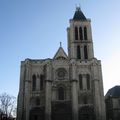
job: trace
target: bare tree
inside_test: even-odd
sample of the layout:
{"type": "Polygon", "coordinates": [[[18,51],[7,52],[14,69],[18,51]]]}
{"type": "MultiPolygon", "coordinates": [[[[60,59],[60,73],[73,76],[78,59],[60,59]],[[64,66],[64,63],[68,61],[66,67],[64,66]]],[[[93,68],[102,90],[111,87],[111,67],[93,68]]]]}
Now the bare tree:
{"type": "Polygon", "coordinates": [[[4,114],[8,117],[14,116],[13,115],[13,113],[16,108],[16,98],[13,96],[8,95],[10,94],[4,93],[0,95],[0,108],[3,114],[4,114]]]}

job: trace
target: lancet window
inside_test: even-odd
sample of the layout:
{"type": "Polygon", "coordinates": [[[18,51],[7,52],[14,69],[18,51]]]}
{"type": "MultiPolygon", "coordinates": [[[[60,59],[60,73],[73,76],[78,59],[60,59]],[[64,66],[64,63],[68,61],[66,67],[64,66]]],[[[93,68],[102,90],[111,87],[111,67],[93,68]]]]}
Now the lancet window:
{"type": "Polygon", "coordinates": [[[81,52],[79,44],[77,47],[77,59],[81,59],[81,52]]]}
{"type": "Polygon", "coordinates": [[[75,40],[78,40],[78,29],[79,28],[75,27],[75,40]]]}
{"type": "Polygon", "coordinates": [[[79,27],[79,34],[80,40],[83,40],[83,34],[82,27],[79,27]]]}
{"type": "Polygon", "coordinates": [[[87,36],[87,27],[84,27],[84,39],[87,40],[88,39],[87,36]]]}
{"type": "Polygon", "coordinates": [[[79,76],[79,87],[81,91],[83,88],[83,81],[81,73],[79,76]]]}
{"type": "Polygon", "coordinates": [[[36,75],[33,75],[32,78],[32,90],[35,91],[36,89],[36,75]]]}
{"type": "Polygon", "coordinates": [[[88,59],[88,52],[86,44],[84,47],[84,58],[87,59],[88,59]]]}
{"type": "Polygon", "coordinates": [[[63,87],[59,87],[58,90],[58,100],[64,100],[64,88],[63,87]]]}
{"type": "Polygon", "coordinates": [[[40,75],[40,90],[43,90],[44,84],[44,75],[40,75]]]}

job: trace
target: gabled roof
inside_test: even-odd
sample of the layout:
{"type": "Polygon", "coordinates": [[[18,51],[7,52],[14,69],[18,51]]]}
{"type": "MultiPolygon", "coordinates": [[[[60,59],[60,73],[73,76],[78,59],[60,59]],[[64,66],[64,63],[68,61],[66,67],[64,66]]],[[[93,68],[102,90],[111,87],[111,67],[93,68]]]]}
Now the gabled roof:
{"type": "Polygon", "coordinates": [[[85,16],[79,7],[77,7],[74,15],[73,20],[80,21],[78,20],[82,21],[86,21],[87,20],[85,16]]]}
{"type": "Polygon", "coordinates": [[[63,48],[60,46],[53,59],[68,59],[68,57],[63,48]]]}
{"type": "Polygon", "coordinates": [[[108,97],[110,96],[111,97],[120,97],[120,86],[116,86],[108,90],[107,94],[104,96],[108,97]]]}

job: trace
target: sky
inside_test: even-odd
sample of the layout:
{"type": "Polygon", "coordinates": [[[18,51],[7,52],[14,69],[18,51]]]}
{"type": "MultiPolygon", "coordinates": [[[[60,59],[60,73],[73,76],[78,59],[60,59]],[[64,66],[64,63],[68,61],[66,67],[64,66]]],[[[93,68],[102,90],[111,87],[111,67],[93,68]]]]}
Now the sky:
{"type": "Polygon", "coordinates": [[[92,33],[94,48],[95,57],[101,61],[102,65],[102,70],[104,86],[104,94],[112,87],[116,85],[120,85],[120,78],[119,74],[120,64],[120,12],[119,14],[120,8],[120,0],[0,0],[0,94],[4,92],[12,95],[17,97],[18,92],[19,88],[20,70],[20,62],[28,58],[34,59],[49,58],[53,58],[56,52],[59,47],[59,43],[62,42],[62,46],[67,53],[67,33],[66,29],[69,25],[69,19],[73,18],[74,13],[77,5],[81,4],[80,5],[83,12],[86,17],[91,19],[92,33]]]}

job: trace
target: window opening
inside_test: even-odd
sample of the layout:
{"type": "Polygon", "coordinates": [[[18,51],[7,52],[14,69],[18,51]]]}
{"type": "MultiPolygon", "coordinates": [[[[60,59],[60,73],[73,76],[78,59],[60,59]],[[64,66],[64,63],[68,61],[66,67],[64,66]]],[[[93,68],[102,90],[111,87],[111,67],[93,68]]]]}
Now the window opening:
{"type": "Polygon", "coordinates": [[[64,89],[65,88],[61,87],[59,88],[58,89],[58,99],[60,100],[64,100],[64,89]]]}
{"type": "Polygon", "coordinates": [[[81,55],[80,46],[77,46],[77,59],[81,59],[81,55]]]}
{"type": "Polygon", "coordinates": [[[84,58],[87,59],[88,59],[88,55],[87,46],[85,44],[84,49],[84,58]]]}
{"type": "Polygon", "coordinates": [[[40,99],[38,98],[36,98],[36,104],[37,106],[40,105],[40,99]]]}
{"type": "Polygon", "coordinates": [[[83,36],[82,27],[81,28],[80,26],[79,31],[80,40],[83,40],[83,36]]]}
{"type": "Polygon", "coordinates": [[[35,91],[36,89],[36,75],[33,75],[32,78],[32,90],[35,91]]]}
{"type": "Polygon", "coordinates": [[[84,39],[87,40],[88,39],[87,36],[87,27],[84,27],[84,39]]]}
{"type": "Polygon", "coordinates": [[[80,73],[79,78],[79,87],[81,91],[83,89],[83,85],[82,76],[80,73]]]}
{"type": "Polygon", "coordinates": [[[78,40],[78,29],[79,28],[75,27],[75,40],[78,40]]]}
{"type": "Polygon", "coordinates": [[[40,78],[40,90],[43,90],[44,82],[44,75],[41,75],[40,78]]]}

